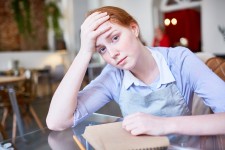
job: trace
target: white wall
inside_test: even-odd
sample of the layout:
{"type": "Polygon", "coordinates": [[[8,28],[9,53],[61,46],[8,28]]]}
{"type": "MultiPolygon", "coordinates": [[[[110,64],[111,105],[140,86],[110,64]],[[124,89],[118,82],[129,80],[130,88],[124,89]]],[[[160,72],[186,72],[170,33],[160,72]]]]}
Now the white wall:
{"type": "Polygon", "coordinates": [[[202,17],[202,50],[206,52],[209,52],[217,54],[225,54],[225,41],[222,36],[218,29],[218,25],[223,26],[221,27],[225,28],[225,8],[224,10],[225,4],[225,0],[215,0],[217,1],[209,0],[202,0],[202,13],[201,11],[202,17]]]}

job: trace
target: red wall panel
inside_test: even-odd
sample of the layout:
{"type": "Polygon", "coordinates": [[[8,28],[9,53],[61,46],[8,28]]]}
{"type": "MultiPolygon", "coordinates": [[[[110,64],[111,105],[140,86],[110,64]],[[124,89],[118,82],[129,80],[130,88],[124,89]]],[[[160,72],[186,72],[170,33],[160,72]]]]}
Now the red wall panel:
{"type": "Polygon", "coordinates": [[[189,9],[185,9],[187,10],[183,10],[166,13],[164,14],[164,18],[167,18],[171,20],[172,18],[176,18],[177,20],[177,24],[175,25],[170,24],[169,26],[165,26],[165,30],[169,37],[171,42],[171,46],[174,46],[179,45],[180,38],[184,37],[188,39],[188,43],[189,43],[187,47],[194,52],[202,51],[201,50],[201,31],[200,26],[201,28],[200,19],[200,12],[195,10],[189,9]]]}

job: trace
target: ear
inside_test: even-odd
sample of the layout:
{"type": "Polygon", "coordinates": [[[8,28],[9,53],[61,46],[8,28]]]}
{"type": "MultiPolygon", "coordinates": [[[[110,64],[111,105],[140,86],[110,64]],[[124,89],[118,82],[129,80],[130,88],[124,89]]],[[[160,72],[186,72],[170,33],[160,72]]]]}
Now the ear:
{"type": "Polygon", "coordinates": [[[140,36],[139,35],[139,26],[135,23],[131,23],[130,26],[131,30],[136,37],[140,36]]]}

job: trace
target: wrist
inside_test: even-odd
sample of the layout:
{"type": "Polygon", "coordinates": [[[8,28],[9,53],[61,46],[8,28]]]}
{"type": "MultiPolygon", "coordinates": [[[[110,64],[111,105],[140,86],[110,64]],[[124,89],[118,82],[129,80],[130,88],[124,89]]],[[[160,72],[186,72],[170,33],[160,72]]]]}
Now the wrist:
{"type": "Polygon", "coordinates": [[[80,50],[77,55],[77,57],[81,57],[85,59],[86,60],[90,60],[91,59],[93,54],[94,54],[94,52],[88,51],[84,51],[80,50]]]}
{"type": "Polygon", "coordinates": [[[93,55],[95,52],[96,51],[92,49],[84,46],[81,46],[79,52],[80,53],[89,54],[89,53],[93,55]]]}
{"type": "Polygon", "coordinates": [[[165,128],[164,132],[165,130],[165,135],[171,134],[175,134],[176,133],[177,125],[175,121],[170,117],[166,117],[168,118],[165,118],[165,128]]]}
{"type": "Polygon", "coordinates": [[[72,64],[76,64],[77,67],[77,64],[84,64],[88,65],[91,59],[93,54],[91,52],[87,52],[83,51],[80,50],[75,57],[75,58],[72,63],[72,64]]]}
{"type": "Polygon", "coordinates": [[[80,55],[88,56],[92,56],[94,53],[94,51],[91,51],[85,50],[81,48],[78,53],[80,55]]]}

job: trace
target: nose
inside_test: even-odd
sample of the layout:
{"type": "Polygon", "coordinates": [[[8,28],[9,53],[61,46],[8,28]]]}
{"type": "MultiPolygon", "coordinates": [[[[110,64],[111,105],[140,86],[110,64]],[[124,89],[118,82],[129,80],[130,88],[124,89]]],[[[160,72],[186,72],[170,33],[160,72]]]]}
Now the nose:
{"type": "Polygon", "coordinates": [[[117,50],[110,48],[108,48],[108,52],[111,57],[111,58],[115,58],[120,55],[120,52],[117,50]]]}

